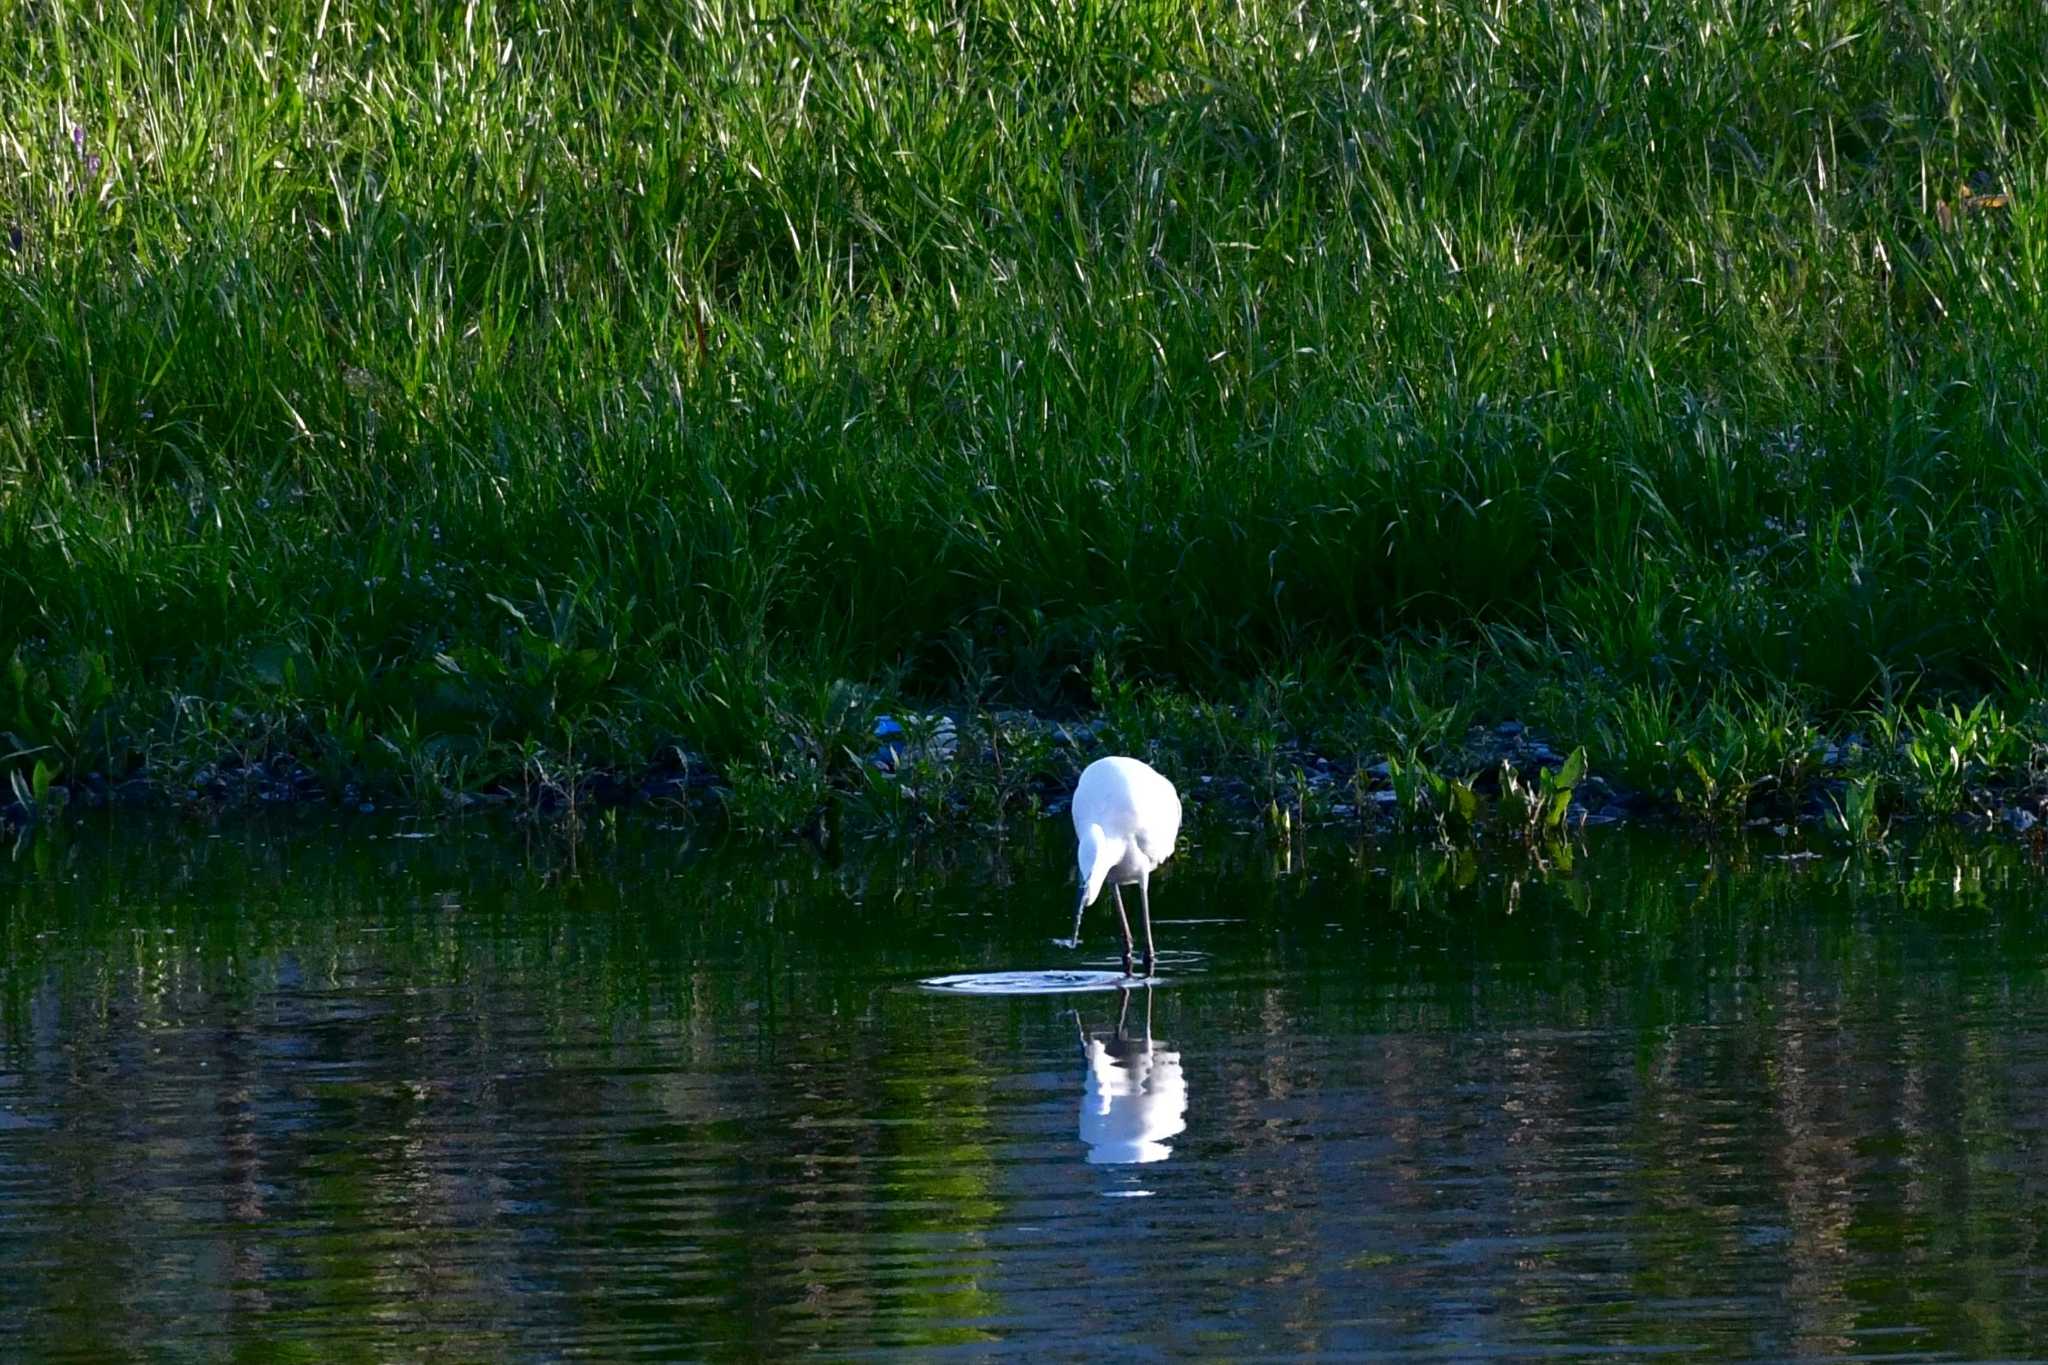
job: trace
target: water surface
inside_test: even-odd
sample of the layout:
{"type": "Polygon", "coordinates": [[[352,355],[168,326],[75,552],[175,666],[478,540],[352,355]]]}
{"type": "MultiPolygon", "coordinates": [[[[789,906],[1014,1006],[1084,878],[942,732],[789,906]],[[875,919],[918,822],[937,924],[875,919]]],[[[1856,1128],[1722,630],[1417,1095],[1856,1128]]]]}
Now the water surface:
{"type": "Polygon", "coordinates": [[[1496,1357],[2019,1358],[2048,1354],[2048,880],[2005,845],[1927,844],[1885,864],[1785,858],[1777,841],[1732,854],[1639,835],[1597,839],[1566,878],[1513,862],[1317,843],[1291,859],[1223,834],[1188,847],[1155,886],[1163,980],[1151,990],[980,995],[919,989],[923,978],[971,972],[1115,970],[1113,914],[1091,911],[1079,954],[1051,945],[1070,926],[1065,841],[1049,836],[932,854],[876,844],[845,858],[689,850],[664,830],[581,847],[465,828],[320,822],[80,832],[20,850],[0,877],[0,1359],[527,1360],[876,1353],[917,1345],[961,1355],[1496,1357]]]}

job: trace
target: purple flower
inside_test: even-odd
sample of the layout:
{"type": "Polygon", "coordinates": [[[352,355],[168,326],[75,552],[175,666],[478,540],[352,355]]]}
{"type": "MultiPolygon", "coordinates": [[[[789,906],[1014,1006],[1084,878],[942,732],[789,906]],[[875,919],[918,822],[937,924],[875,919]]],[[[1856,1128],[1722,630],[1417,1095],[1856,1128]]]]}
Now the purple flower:
{"type": "Polygon", "coordinates": [[[83,162],[88,175],[97,176],[101,170],[102,160],[99,154],[87,152],[87,133],[82,125],[72,125],[71,136],[75,155],[83,162]]]}

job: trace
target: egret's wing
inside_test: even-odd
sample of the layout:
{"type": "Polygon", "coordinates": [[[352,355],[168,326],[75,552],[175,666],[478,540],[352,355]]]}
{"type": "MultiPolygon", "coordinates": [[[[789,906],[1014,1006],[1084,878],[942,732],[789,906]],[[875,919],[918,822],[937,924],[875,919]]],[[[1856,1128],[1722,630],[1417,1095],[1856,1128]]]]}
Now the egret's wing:
{"type": "Polygon", "coordinates": [[[1135,838],[1141,851],[1155,865],[1170,856],[1174,850],[1181,821],[1181,804],[1171,784],[1162,783],[1153,795],[1157,807],[1135,832],[1135,838]]]}

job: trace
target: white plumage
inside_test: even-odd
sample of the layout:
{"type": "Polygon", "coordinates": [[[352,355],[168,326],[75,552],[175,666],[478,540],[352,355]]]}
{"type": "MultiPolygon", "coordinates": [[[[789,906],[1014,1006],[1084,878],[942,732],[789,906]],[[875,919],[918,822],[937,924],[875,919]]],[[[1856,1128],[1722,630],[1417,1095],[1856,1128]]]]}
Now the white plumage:
{"type": "Polygon", "coordinates": [[[1123,963],[1126,975],[1133,971],[1133,938],[1120,896],[1121,885],[1138,885],[1145,932],[1145,968],[1148,976],[1156,963],[1149,910],[1149,875],[1173,853],[1181,821],[1181,804],[1172,782],[1138,759],[1117,756],[1096,760],[1082,774],[1070,804],[1077,837],[1078,898],[1073,937],[1064,941],[1069,947],[1077,945],[1082,914],[1108,884],[1121,921],[1125,945],[1123,963]]]}

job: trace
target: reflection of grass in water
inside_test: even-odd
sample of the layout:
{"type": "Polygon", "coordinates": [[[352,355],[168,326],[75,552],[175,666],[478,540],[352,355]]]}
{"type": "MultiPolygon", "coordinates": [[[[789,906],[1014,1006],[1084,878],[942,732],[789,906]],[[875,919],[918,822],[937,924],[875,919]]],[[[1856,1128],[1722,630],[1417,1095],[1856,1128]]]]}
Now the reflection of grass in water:
{"type": "MultiPolygon", "coordinates": [[[[835,870],[806,854],[680,860],[665,846],[590,855],[578,879],[544,878],[517,846],[367,844],[350,832],[328,841],[52,841],[50,866],[10,865],[0,880],[0,1043],[62,1089],[73,1121],[122,1110],[123,1086],[159,1084],[161,1067],[203,1060],[174,1112],[267,1142],[243,1172],[265,1191],[270,1229],[247,1244],[290,1249],[269,1322],[310,1331],[368,1295],[461,1353],[490,1328],[453,1317],[473,1264],[442,1276],[447,1314],[416,1307],[417,1274],[507,1230],[543,1223],[560,1236],[508,1261],[529,1306],[536,1281],[572,1299],[593,1331],[622,1309],[567,1273],[571,1261],[685,1297],[717,1341],[969,1341],[1014,1310],[995,1290],[1016,1168],[1003,1160],[1036,1102],[1011,1088],[1043,1037],[1072,1038],[1056,1003],[939,1001],[906,989],[958,902],[992,880],[984,865],[903,871],[895,854],[835,870]],[[499,1223],[472,1217],[467,1173],[497,1170],[531,1206],[499,1223]],[[41,1050],[51,1030],[134,1071],[76,1072],[41,1050]],[[866,921],[842,894],[851,883],[896,909],[866,921]],[[341,1223],[390,1229],[386,1237],[339,1236],[341,1223]],[[316,1044],[318,1070],[281,1040],[316,1044]]],[[[2044,930],[2022,851],[1945,837],[1898,843],[1896,860],[1784,863],[1779,840],[1704,842],[1599,838],[1568,878],[1492,850],[1409,849],[1354,872],[1334,845],[1307,850],[1314,877],[1273,878],[1256,845],[1189,848],[1184,886],[1236,915],[1219,981],[1159,998],[1211,1050],[1189,1053],[1243,1077],[1243,1099],[1200,1112],[1207,1140],[1292,1150],[1290,1215],[1322,1220],[1333,1251],[1354,1235],[1360,1185],[1405,1164],[1336,1165],[1251,1099],[1284,1092],[1309,1105],[1349,1067],[1384,1105],[1446,1103],[1458,1057],[1514,1067],[1522,1108],[1468,1095],[1474,1127],[1419,1127],[1416,1152],[1441,1157],[1499,1124],[1518,1170],[1551,1171],[1589,1138],[1583,1112],[1642,1097],[1619,1123],[1624,1163],[1570,1165],[1639,1254],[1618,1269],[1642,1300],[1702,1297],[1751,1230],[1706,1196],[1734,1177],[1784,1193],[1783,1222],[1805,1236],[1840,1208],[1842,1162],[1904,1153],[1967,1180],[1930,1180],[1865,1203],[1865,1237],[1899,1229],[1945,1252],[1991,1256],[2021,1228],[2009,1131],[2026,1123],[2024,1019],[2041,1001],[2044,930]],[[1750,1147],[1731,1142],[1728,1114],[1692,1103],[1705,1060],[1781,1105],[1743,1112],[1750,1147]],[[1846,1113],[1913,1095],[1853,1153],[1831,1147],[1846,1113]],[[2015,1034],[1960,1033],[1969,1015],[2019,1020],[2015,1034]],[[1843,1048],[1862,1048],[1862,1070],[1824,1065],[1843,1048]],[[1384,1061],[1407,1050],[1426,1062],[1400,1076],[1384,1061]]],[[[137,1197],[122,1172],[216,1149],[150,1145],[102,1121],[44,1129],[76,1142],[89,1224],[73,1259],[101,1277],[109,1234],[144,1248],[183,1215],[137,1197]]],[[[1411,1269],[1392,1253],[1341,1262],[1360,1278],[1411,1269]]],[[[1560,1185],[1526,1186],[1528,1218],[1559,1207],[1560,1185]]],[[[1558,1302],[1525,1299],[1517,1322],[1558,1325],[1558,1302]]],[[[1983,1275],[1986,1314],[2015,1315],[1996,1275],[1983,1275]]],[[[1402,1177],[1442,1193],[1436,1171],[1420,1159],[1402,1177]]],[[[1285,1267],[1319,1264],[1268,1238],[1285,1267]]],[[[1334,1108],[1306,1121],[1356,1133],[1334,1108]]],[[[166,1256],[163,1275],[193,1274],[189,1258],[166,1256]]],[[[1260,1193],[1249,1227],[1275,1217],[1260,1193]]]]}
{"type": "MultiPolygon", "coordinates": [[[[124,1065],[161,1066],[160,1037],[198,1038],[191,1115],[243,1124],[265,1216],[296,1234],[267,1264],[290,1276],[268,1299],[277,1330],[332,1330],[341,1305],[407,1305],[428,1273],[442,1293],[421,1308],[388,1307],[384,1320],[473,1351],[493,1339],[490,1323],[463,1325],[496,1274],[573,1291],[586,1270],[506,1258],[479,1270],[473,1253],[495,1240],[475,1201],[523,1197],[567,1252],[584,1250],[572,1208],[618,1220],[605,1255],[673,1261],[671,1290],[696,1304],[706,1340],[768,1340],[805,1331],[789,1316],[758,1320],[755,1297],[808,1264],[856,1309],[870,1340],[973,1341],[996,1307],[980,1283],[984,1227],[996,1217],[984,1066],[967,1046],[902,1047],[896,1029],[785,1027],[873,1010],[872,978],[817,982],[850,957],[873,969],[875,937],[809,855],[684,859],[664,840],[590,860],[575,880],[529,865],[519,843],[459,838],[429,847],[245,830],[217,841],[50,838],[51,864],[0,878],[0,1047],[33,1047],[53,1026],[78,1046],[111,1047],[124,1065]],[[514,1170],[494,1166],[503,1126],[540,1114],[514,1170]],[[773,1050],[750,1067],[706,1064],[739,1033],[773,1050]],[[684,1227],[674,1224],[674,1199],[702,1200],[684,1227]],[[888,1121],[834,1121],[867,1112],[882,1095],[888,1121]],[[786,1107],[817,1122],[761,1124],[786,1107]]],[[[79,1161],[105,1160],[107,1191],[128,1189],[153,1148],[124,1139],[104,1149],[74,1122],[79,1161]]],[[[125,1203],[95,1226],[146,1242],[163,1209],[125,1203]]],[[[103,1086],[41,1090],[37,1100],[118,1107],[124,1081],[112,1073],[103,1086]]],[[[880,888],[896,875],[921,888],[936,879],[890,862],[862,873],[880,888]]],[[[893,909],[884,926],[916,922],[893,909]]],[[[343,1325],[369,1332],[358,1310],[343,1325]]]]}
{"type": "Polygon", "coordinates": [[[935,1344],[994,1339],[973,1324],[995,1317],[1000,1301],[979,1282],[990,1266],[988,1232],[1002,1217],[1005,1207],[995,1192],[994,1131],[988,1111],[993,1069],[962,1054],[937,1058],[890,1050],[878,1059],[880,1091],[888,1097],[890,1113],[877,1134],[875,1159],[862,1162],[876,1182],[874,1216],[880,1232],[878,1253],[923,1256],[926,1264],[889,1300],[889,1332],[908,1344],[935,1344]]]}
{"type": "Polygon", "coordinates": [[[1345,1269],[1376,1269],[1400,1265],[1413,1259],[1410,1255],[1396,1252],[1365,1252],[1346,1259],[1342,1264],[1345,1269]]]}
{"type": "MultiPolygon", "coordinates": [[[[1789,684],[1824,719],[1866,702],[1885,676],[2026,693],[2048,657],[2036,354],[2044,320],[2036,91],[2045,61],[2029,6],[1954,6],[1874,28],[1843,7],[1796,3],[1763,19],[1702,1],[1523,5],[1009,7],[907,18],[895,5],[846,0],[744,19],[714,3],[633,13],[550,1],[426,9],[378,24],[313,3],[228,15],[149,1],[101,15],[41,6],[0,26],[0,102],[14,165],[0,205],[0,628],[0,725],[64,774],[292,754],[320,772],[428,801],[489,785],[573,789],[579,767],[631,769],[677,742],[726,771],[748,822],[785,828],[860,774],[833,744],[856,684],[1107,707],[1096,665],[1182,687],[1188,740],[1283,784],[1271,716],[1320,709],[1319,679],[1372,715],[1409,680],[1387,639],[1434,641],[1490,709],[1593,714],[1615,688],[1671,689],[1687,714],[1726,688],[1789,684]]],[[[1411,742],[1474,700],[1443,688],[1383,719],[1411,742]]],[[[891,821],[927,818],[898,788],[866,793],[891,821]]]]}

